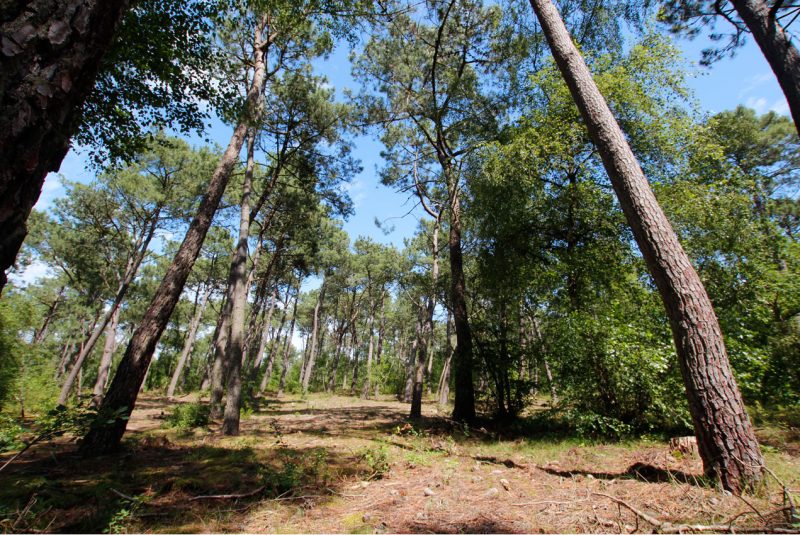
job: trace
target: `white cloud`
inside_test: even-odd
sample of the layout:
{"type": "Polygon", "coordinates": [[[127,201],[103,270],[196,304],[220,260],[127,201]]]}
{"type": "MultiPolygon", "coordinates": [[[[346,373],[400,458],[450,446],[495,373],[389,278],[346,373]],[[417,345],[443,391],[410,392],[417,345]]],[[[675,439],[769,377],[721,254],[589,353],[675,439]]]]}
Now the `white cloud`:
{"type": "Polygon", "coordinates": [[[47,210],[52,204],[54,200],[65,195],[65,189],[64,189],[59,175],[55,173],[49,173],[45,180],[40,196],[34,208],[38,210],[47,210]]]}
{"type": "Polygon", "coordinates": [[[768,102],[765,98],[761,97],[758,98],[754,97],[749,97],[744,105],[755,110],[758,114],[762,114],[766,112],[768,106],[768,102]]]}
{"type": "Polygon", "coordinates": [[[49,266],[45,263],[37,260],[33,262],[21,273],[13,273],[8,276],[16,285],[25,286],[35,283],[39,279],[45,277],[52,276],[53,273],[49,266]]]}
{"type": "Polygon", "coordinates": [[[789,107],[787,102],[785,98],[780,98],[773,103],[769,110],[779,114],[789,115],[789,107]]]}
{"type": "Polygon", "coordinates": [[[365,183],[360,180],[354,180],[354,181],[347,183],[343,186],[343,190],[348,194],[352,201],[355,209],[361,206],[362,202],[367,196],[365,189],[365,183]]]}
{"type": "Polygon", "coordinates": [[[771,79],[773,75],[769,72],[763,72],[765,73],[758,74],[751,77],[745,81],[746,85],[740,90],[739,95],[739,99],[741,99],[763,84],[767,82],[771,79]]]}

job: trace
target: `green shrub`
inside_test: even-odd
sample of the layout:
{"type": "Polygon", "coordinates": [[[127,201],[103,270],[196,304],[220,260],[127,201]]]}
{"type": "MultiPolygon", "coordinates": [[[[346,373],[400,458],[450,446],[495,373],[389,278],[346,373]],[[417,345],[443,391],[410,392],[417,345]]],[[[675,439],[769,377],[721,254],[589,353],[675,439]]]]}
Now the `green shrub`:
{"type": "Polygon", "coordinates": [[[381,446],[377,448],[368,448],[362,451],[359,456],[364,463],[369,467],[370,471],[369,479],[380,479],[390,470],[389,455],[386,446],[381,446]]]}
{"type": "Polygon", "coordinates": [[[177,405],[173,411],[166,419],[166,426],[181,429],[189,429],[208,426],[210,416],[210,407],[207,403],[192,403],[177,405]]]}

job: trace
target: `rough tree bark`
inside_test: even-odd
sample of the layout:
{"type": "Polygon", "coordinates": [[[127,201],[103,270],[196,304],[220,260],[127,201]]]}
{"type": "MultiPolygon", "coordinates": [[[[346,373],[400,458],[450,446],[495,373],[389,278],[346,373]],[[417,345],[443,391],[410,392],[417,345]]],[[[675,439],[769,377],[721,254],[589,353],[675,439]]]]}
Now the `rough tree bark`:
{"type": "Polygon", "coordinates": [[[752,34],[756,42],[770,65],[787,100],[791,114],[799,134],[800,132],[800,53],[789,36],[776,18],[777,10],[771,9],[769,3],[763,0],[730,0],[739,15],[752,34]]]}
{"type": "Polygon", "coordinates": [[[471,421],[475,419],[475,403],[472,364],[472,339],[468,316],[466,300],[466,287],[463,263],[460,210],[460,204],[458,192],[458,184],[451,177],[449,186],[450,190],[450,224],[448,245],[450,256],[451,280],[451,304],[457,344],[453,356],[453,362],[455,366],[455,397],[452,418],[458,421],[471,421]]]}
{"type": "Polygon", "coordinates": [[[99,408],[102,402],[103,394],[106,385],[112,362],[113,353],[116,347],[116,339],[120,309],[116,307],[106,330],[106,338],[95,384],[93,390],[93,397],[91,403],[94,408],[99,408]]]}
{"type": "Polygon", "coordinates": [[[80,123],[82,105],[94,86],[102,58],[110,46],[119,23],[129,7],[130,0],[30,0],[26,2],[3,2],[0,20],[0,160],[3,164],[0,168],[0,293],[7,281],[5,271],[12,266],[27,232],[26,221],[39,196],[47,173],[58,169],[69,148],[69,141],[80,123]]]}
{"type": "Polygon", "coordinates": [[[158,342],[180,297],[189,274],[199,253],[229,179],[236,164],[252,117],[264,90],[266,70],[261,33],[263,28],[258,28],[255,33],[254,62],[255,67],[253,79],[247,93],[245,113],[237,126],[223,155],[211,178],[197,212],[178,251],[130,341],[101,407],[97,422],[87,434],[81,447],[81,452],[86,455],[98,455],[117,449],[127,426],[128,418],[135,405],[139,390],[158,342]],[[105,424],[110,418],[114,423],[105,424]]]}
{"type": "Polygon", "coordinates": [[[239,431],[241,396],[241,370],[244,345],[244,328],[248,289],[247,263],[249,247],[248,243],[250,230],[250,197],[255,163],[254,156],[256,131],[251,127],[247,141],[247,162],[243,182],[240,209],[240,220],[238,241],[231,264],[229,283],[231,287],[231,308],[230,335],[226,350],[226,358],[228,370],[227,392],[222,429],[223,434],[231,436],[238,435],[239,431]]]}
{"type": "Polygon", "coordinates": [[[656,199],[626,139],[573,42],[552,0],[530,0],[557,64],[569,88],[600,154],[624,213],[664,303],[672,330],[700,451],[706,474],[718,478],[724,488],[735,493],[740,493],[762,478],[764,465],[761,453],[730,366],[720,327],[709,298],[701,281],[656,199]]]}
{"type": "MultiPolygon", "coordinates": [[[[206,282],[205,288],[199,296],[199,302],[195,301],[195,313],[191,321],[183,347],[169,385],[167,391],[167,398],[170,400],[174,399],[175,391],[189,357],[191,355],[199,326],[210,296],[212,285],[206,282]]],[[[200,288],[196,291],[200,294],[200,288]]]]}

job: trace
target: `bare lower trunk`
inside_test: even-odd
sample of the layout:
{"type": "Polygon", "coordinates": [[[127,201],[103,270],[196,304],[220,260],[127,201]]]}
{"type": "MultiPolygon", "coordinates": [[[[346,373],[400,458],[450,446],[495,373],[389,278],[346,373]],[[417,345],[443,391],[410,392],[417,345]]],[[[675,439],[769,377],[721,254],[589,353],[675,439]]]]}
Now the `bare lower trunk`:
{"type": "MultiPolygon", "coordinates": [[[[415,354],[416,360],[414,364],[413,375],[413,383],[411,395],[410,419],[417,419],[421,417],[421,412],[423,391],[423,387],[427,350],[427,318],[419,317],[416,329],[416,349],[415,354]]],[[[419,313],[420,317],[425,309],[421,307],[419,313]]]]}
{"type": "MultiPolygon", "coordinates": [[[[246,115],[235,129],[228,146],[210,180],[197,212],[175,257],[131,339],[101,407],[97,421],[85,438],[80,450],[87,455],[97,455],[117,449],[127,426],[128,418],[135,405],[139,390],[150,363],[157,344],[182,293],[185,283],[197,257],[231,174],[237,162],[247,132],[250,116],[246,115]],[[107,424],[108,419],[114,422],[107,424]]],[[[255,74],[247,95],[247,109],[249,114],[257,109],[257,103],[264,90],[266,72],[261,42],[261,29],[256,30],[255,74]]]]}
{"type": "Polygon", "coordinates": [[[117,308],[112,315],[111,320],[108,325],[106,331],[106,338],[96,380],[93,391],[93,398],[91,404],[94,408],[99,408],[102,402],[103,393],[105,388],[112,363],[113,353],[116,347],[116,341],[117,329],[119,322],[119,308],[117,308]]]}
{"type": "Polygon", "coordinates": [[[467,310],[465,277],[463,269],[463,260],[461,238],[460,203],[457,192],[457,185],[451,185],[451,215],[449,241],[451,276],[451,304],[457,343],[453,358],[455,369],[455,392],[454,407],[452,418],[459,421],[472,421],[475,417],[475,398],[473,380],[472,339],[467,310]]]}
{"type": "Polygon", "coordinates": [[[272,317],[274,313],[275,305],[277,298],[277,285],[273,290],[270,299],[270,303],[268,312],[262,326],[261,331],[259,344],[255,358],[253,362],[253,371],[257,371],[263,363],[267,343],[269,339],[269,334],[271,329],[272,317]]]}
{"type": "MultiPolygon", "coordinates": [[[[385,327],[385,306],[384,308],[385,290],[381,298],[381,314],[380,325],[378,333],[378,338],[375,357],[375,367],[379,366],[381,362],[385,327]]],[[[376,381],[374,389],[376,398],[380,395],[380,381],[376,381]]]]}
{"type": "Polygon", "coordinates": [[[551,405],[558,405],[558,397],[556,388],[551,369],[547,360],[544,356],[542,360],[548,382],[549,387],[551,396],[551,405]]]}
{"type": "Polygon", "coordinates": [[[334,357],[330,374],[326,389],[327,392],[333,392],[334,390],[335,382],[337,371],[338,366],[341,354],[342,344],[345,333],[345,331],[341,330],[338,335],[336,344],[335,348],[334,357]]]}
{"type": "Polygon", "coordinates": [[[741,18],[749,29],[771,67],[787,100],[791,114],[797,129],[800,134],[800,53],[776,17],[779,11],[772,12],[770,4],[764,0],[730,0],[741,18]]]}
{"type": "Polygon", "coordinates": [[[226,298],[221,311],[220,324],[214,344],[213,361],[210,376],[210,417],[215,420],[221,418],[223,414],[223,400],[227,374],[227,364],[226,356],[230,332],[230,328],[232,305],[232,286],[229,285],[226,294],[226,298]]]}
{"type": "Polygon", "coordinates": [[[308,361],[303,371],[302,384],[302,391],[304,395],[308,393],[308,389],[310,382],[311,376],[313,372],[317,354],[317,346],[319,327],[319,322],[326,291],[326,280],[323,280],[317,302],[314,309],[311,338],[311,343],[309,353],[308,361]]]}
{"type": "MultiPolygon", "coordinates": [[[[406,378],[405,386],[403,394],[403,403],[411,403],[413,395],[414,381],[415,365],[417,353],[417,348],[419,341],[419,339],[416,335],[412,344],[411,349],[406,358],[406,368],[405,372],[406,378]]],[[[417,329],[419,329],[419,325],[417,325],[417,329]]]]}
{"type": "Polygon", "coordinates": [[[5,271],[13,264],[27,232],[26,221],[39,196],[47,173],[58,169],[69,148],[69,141],[79,126],[83,103],[92,90],[104,55],[112,43],[114,34],[122,18],[129,8],[130,0],[74,0],[69,2],[50,0],[31,0],[24,2],[4,2],[0,30],[2,45],[0,56],[0,127],[0,169],[0,293],[7,282],[5,271]]]}
{"type": "Polygon", "coordinates": [[[261,395],[266,389],[271,377],[275,359],[280,349],[281,337],[281,333],[287,319],[289,298],[290,299],[291,288],[290,285],[287,289],[286,295],[283,302],[283,310],[280,323],[272,338],[269,357],[266,369],[259,387],[258,394],[261,395]]]}
{"type": "Polygon", "coordinates": [[[238,241],[232,260],[229,279],[231,287],[231,308],[230,337],[226,350],[226,360],[228,368],[227,392],[222,433],[230,436],[238,435],[239,431],[241,396],[241,370],[244,345],[244,327],[248,290],[247,277],[248,244],[250,224],[250,197],[255,164],[254,157],[256,129],[250,129],[247,142],[247,161],[242,190],[240,209],[240,221],[238,241]]]}
{"type": "Polygon", "coordinates": [[[444,407],[449,401],[450,372],[453,354],[453,349],[451,327],[451,320],[449,312],[448,313],[446,332],[446,349],[447,353],[439,383],[438,396],[438,400],[439,406],[444,407]]]}
{"type": "Polygon", "coordinates": [[[287,374],[289,366],[289,362],[291,354],[292,344],[292,339],[296,322],[296,314],[300,291],[300,285],[298,282],[297,293],[294,302],[290,327],[288,332],[282,360],[282,367],[277,395],[282,397],[285,387],[287,374]]]}
{"type": "MultiPolygon", "coordinates": [[[[192,352],[198,329],[210,295],[212,286],[207,283],[199,303],[195,303],[196,308],[195,313],[191,321],[183,347],[169,385],[167,391],[167,395],[168,399],[172,400],[179,381],[183,375],[183,371],[192,352]]],[[[198,288],[198,294],[201,289],[198,288]]]]}
{"type": "Polygon", "coordinates": [[[369,399],[371,388],[372,368],[374,345],[373,327],[374,319],[374,309],[371,303],[370,306],[370,313],[367,325],[367,332],[369,339],[368,343],[367,364],[366,374],[362,392],[362,398],[369,399]]]}
{"type": "Polygon", "coordinates": [[[657,201],[625,137],[591,75],[551,0],[530,0],[558,66],[587,125],[590,134],[599,151],[621,206],[664,303],[671,326],[701,455],[707,475],[718,478],[725,489],[738,494],[761,479],[763,474],[763,459],[730,365],[719,324],[709,298],[701,281],[657,201]]]}

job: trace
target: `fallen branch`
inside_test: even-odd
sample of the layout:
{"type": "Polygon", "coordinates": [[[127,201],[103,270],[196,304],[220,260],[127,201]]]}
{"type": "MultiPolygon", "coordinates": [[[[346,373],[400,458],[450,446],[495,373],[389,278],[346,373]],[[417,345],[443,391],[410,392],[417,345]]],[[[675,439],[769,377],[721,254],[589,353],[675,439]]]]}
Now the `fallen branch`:
{"type": "Polygon", "coordinates": [[[515,503],[510,504],[513,506],[520,506],[543,505],[570,505],[575,503],[579,503],[588,501],[588,498],[584,499],[567,501],[552,501],[548,500],[527,502],[515,503]]]}
{"type": "Polygon", "coordinates": [[[502,460],[495,457],[487,456],[474,456],[473,459],[480,462],[484,462],[492,464],[503,465],[509,468],[516,468],[523,469],[527,468],[527,465],[521,465],[517,463],[510,459],[504,459],[502,460]]]}
{"type": "Polygon", "coordinates": [[[252,491],[246,493],[234,494],[205,495],[192,497],[189,501],[208,500],[212,500],[239,499],[251,497],[256,495],[262,492],[266,488],[263,486],[261,486],[252,491]]]}
{"type": "Polygon", "coordinates": [[[694,524],[676,524],[666,521],[661,521],[646,513],[636,508],[624,501],[608,494],[593,492],[593,495],[604,497],[626,508],[632,512],[638,517],[655,526],[659,532],[666,533],[702,532],[711,533],[762,533],[767,532],[783,534],[800,534],[800,529],[773,527],[749,528],[739,527],[735,528],[730,524],[714,524],[710,525],[694,524]]]}
{"type": "Polygon", "coordinates": [[[134,497],[123,493],[113,488],[108,489],[114,494],[121,498],[131,501],[136,501],[134,497]]]}

